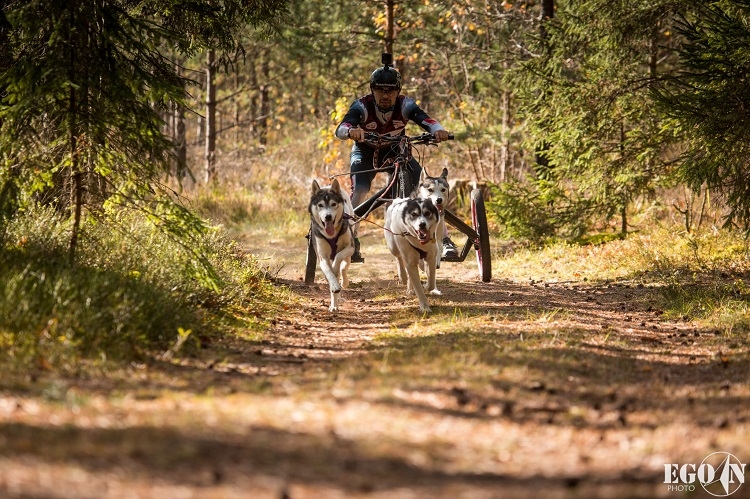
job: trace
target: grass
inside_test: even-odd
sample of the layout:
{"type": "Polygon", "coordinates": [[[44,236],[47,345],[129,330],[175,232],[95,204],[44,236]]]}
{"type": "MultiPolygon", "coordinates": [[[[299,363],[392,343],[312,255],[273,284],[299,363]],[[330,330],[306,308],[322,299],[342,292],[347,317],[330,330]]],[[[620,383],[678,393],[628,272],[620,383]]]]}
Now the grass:
{"type": "Polygon", "coordinates": [[[7,232],[6,243],[1,249],[0,288],[4,297],[0,304],[0,343],[6,360],[10,360],[20,368],[35,367],[76,371],[84,362],[104,364],[158,356],[171,357],[178,353],[189,354],[218,334],[241,334],[246,337],[259,334],[274,308],[279,306],[285,295],[271,285],[260,264],[244,253],[218,230],[209,230],[189,247],[157,230],[151,222],[136,214],[121,213],[114,219],[87,219],[78,258],[71,264],[67,257],[68,224],[49,209],[29,212],[12,222],[7,232]],[[196,266],[196,255],[205,258],[216,278],[206,283],[196,266]]]}
{"type": "Polygon", "coordinates": [[[0,251],[0,291],[5,296],[0,305],[0,345],[4,354],[0,360],[9,361],[20,369],[34,368],[75,370],[87,363],[105,364],[136,359],[192,355],[218,338],[260,339],[267,325],[279,309],[296,299],[286,290],[272,285],[274,271],[243,249],[242,244],[256,237],[289,239],[291,234],[304,236],[307,221],[304,204],[297,192],[307,188],[309,167],[292,162],[283,148],[238,165],[221,164],[224,175],[220,186],[195,187],[184,194],[187,206],[213,226],[202,234],[181,242],[156,229],[153,221],[131,213],[117,212],[85,218],[80,249],[75,264],[69,264],[66,257],[71,224],[51,210],[34,208],[19,215],[5,230],[0,251]]]}
{"type": "Polygon", "coordinates": [[[750,246],[741,233],[712,229],[688,235],[679,227],[666,227],[655,224],[650,230],[632,234],[628,238],[594,246],[559,243],[541,248],[517,250],[493,261],[495,273],[517,282],[618,283],[622,285],[653,287],[660,305],[670,317],[683,317],[721,325],[724,329],[748,332],[750,292],[750,246]]]}
{"type": "Polygon", "coordinates": [[[309,219],[306,206],[292,200],[299,199],[289,186],[281,187],[277,181],[271,181],[268,186],[262,179],[256,184],[242,187],[229,185],[214,186],[210,189],[199,188],[190,194],[191,205],[199,215],[221,227],[231,239],[244,246],[250,246],[256,239],[278,240],[280,246],[289,246],[292,240],[304,237],[309,227],[309,219]]]}

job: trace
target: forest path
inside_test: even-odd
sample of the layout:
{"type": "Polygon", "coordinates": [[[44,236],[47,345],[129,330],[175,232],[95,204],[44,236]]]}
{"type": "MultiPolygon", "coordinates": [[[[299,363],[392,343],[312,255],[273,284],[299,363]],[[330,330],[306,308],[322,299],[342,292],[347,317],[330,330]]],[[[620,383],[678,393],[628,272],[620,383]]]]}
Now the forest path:
{"type": "MultiPolygon", "coordinates": [[[[366,262],[351,266],[352,289],[343,291],[345,301],[338,314],[328,313],[328,288],[319,270],[314,285],[304,286],[304,247],[282,254],[285,264],[278,276],[306,302],[303,313],[274,327],[269,336],[276,349],[274,354],[306,359],[302,369],[321,364],[331,377],[329,361],[343,358],[345,376],[362,376],[366,382],[334,382],[328,385],[337,401],[336,386],[343,383],[346,396],[408,411],[407,415],[383,414],[383,421],[428,417],[439,432],[415,425],[391,453],[410,455],[409,442],[431,441],[437,448],[423,455],[419,473],[447,473],[435,482],[458,485],[442,495],[414,484],[414,497],[670,497],[673,493],[664,482],[664,464],[693,461],[720,450],[749,456],[750,446],[741,435],[750,436],[750,372],[747,351],[725,339],[718,329],[705,329],[684,320],[668,320],[656,304],[658,290],[636,282],[589,283],[586,278],[565,282],[555,279],[555,270],[526,282],[512,282],[495,273],[492,283],[481,283],[473,251],[464,263],[444,263],[437,273],[441,296],[427,295],[433,311],[428,318],[418,312],[416,298],[396,282],[395,262],[385,246],[381,229],[363,226],[362,249],[366,262]],[[369,374],[396,352],[407,357],[380,375],[369,374]],[[351,367],[361,361],[365,368],[351,367]]],[[[366,488],[378,484],[393,492],[387,477],[374,475],[366,488]]],[[[361,416],[377,426],[367,410],[361,416]]]]}
{"type": "Polygon", "coordinates": [[[437,276],[442,295],[428,297],[434,312],[425,317],[418,313],[416,300],[395,283],[395,268],[378,228],[363,228],[363,264],[354,264],[340,313],[328,313],[328,292],[319,273],[313,286],[303,284],[305,239],[278,239],[251,234],[245,243],[291,292],[289,306],[262,337],[208,345],[197,358],[132,365],[120,371],[72,379],[34,378],[22,389],[0,391],[0,496],[15,498],[396,498],[498,498],[683,497],[664,484],[665,464],[699,464],[707,455],[724,450],[746,460],[750,454],[750,364],[746,349],[721,333],[681,320],[671,320],[656,306],[655,289],[629,281],[602,283],[556,281],[554,269],[536,279],[517,283],[496,275],[491,283],[480,283],[475,261],[444,263],[437,276]]]}

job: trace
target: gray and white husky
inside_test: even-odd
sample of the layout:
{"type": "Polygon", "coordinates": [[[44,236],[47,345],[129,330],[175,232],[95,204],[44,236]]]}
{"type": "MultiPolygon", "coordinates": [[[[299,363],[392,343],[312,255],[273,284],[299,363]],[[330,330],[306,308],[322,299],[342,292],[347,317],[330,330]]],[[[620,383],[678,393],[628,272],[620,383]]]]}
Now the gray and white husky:
{"type": "Polygon", "coordinates": [[[423,168],[420,180],[420,182],[413,192],[412,197],[417,197],[431,200],[439,212],[439,222],[436,231],[436,243],[438,247],[436,258],[436,267],[440,269],[440,265],[442,254],[442,241],[447,232],[445,223],[444,212],[444,206],[448,203],[450,188],[447,178],[448,174],[447,168],[444,168],[440,176],[436,177],[429,177],[423,168]]]}
{"type": "Polygon", "coordinates": [[[430,292],[440,294],[436,289],[436,256],[438,249],[435,239],[436,228],[439,222],[439,212],[431,200],[419,198],[414,199],[404,198],[398,198],[393,200],[386,212],[384,231],[387,247],[397,260],[399,283],[407,285],[407,294],[414,292],[419,300],[419,311],[424,312],[429,312],[430,308],[426,298],[425,289],[430,292]],[[420,280],[419,269],[420,260],[424,260],[427,282],[424,289],[420,280]]]}
{"type": "Polygon", "coordinates": [[[321,187],[315,179],[312,183],[312,193],[309,206],[309,211],[311,218],[311,236],[319,262],[320,268],[329,284],[331,300],[329,310],[333,312],[338,310],[340,295],[341,290],[348,287],[347,269],[351,262],[351,257],[354,252],[354,238],[350,219],[353,215],[353,207],[348,193],[342,190],[338,180],[334,179],[330,187],[321,187]]]}

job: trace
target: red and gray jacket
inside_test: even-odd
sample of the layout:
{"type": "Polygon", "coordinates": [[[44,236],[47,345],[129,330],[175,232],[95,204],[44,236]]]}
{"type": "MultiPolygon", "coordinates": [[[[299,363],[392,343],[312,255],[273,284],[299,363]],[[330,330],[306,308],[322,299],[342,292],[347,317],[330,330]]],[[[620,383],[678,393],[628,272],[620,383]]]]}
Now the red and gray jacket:
{"type": "Polygon", "coordinates": [[[429,117],[417,104],[414,99],[403,95],[399,95],[392,110],[384,113],[376,107],[374,96],[368,95],[353,102],[342,121],[337,128],[335,134],[340,139],[347,139],[350,128],[360,127],[366,132],[376,132],[380,134],[401,135],[405,133],[406,124],[410,119],[426,131],[433,134],[437,131],[445,129],[437,121],[429,117]]]}

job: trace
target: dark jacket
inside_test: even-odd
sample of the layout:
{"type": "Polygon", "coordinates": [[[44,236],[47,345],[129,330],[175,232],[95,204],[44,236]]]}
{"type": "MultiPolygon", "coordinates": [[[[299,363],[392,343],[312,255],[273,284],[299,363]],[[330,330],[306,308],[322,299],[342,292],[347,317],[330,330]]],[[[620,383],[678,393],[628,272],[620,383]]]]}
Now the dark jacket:
{"type": "Polygon", "coordinates": [[[429,117],[417,104],[414,99],[403,95],[399,95],[392,111],[384,113],[379,110],[372,95],[367,95],[353,102],[342,121],[338,126],[335,133],[339,139],[347,139],[350,128],[359,127],[368,132],[376,132],[380,134],[403,135],[408,121],[412,121],[428,132],[433,134],[437,131],[445,129],[437,121],[429,117]]]}

